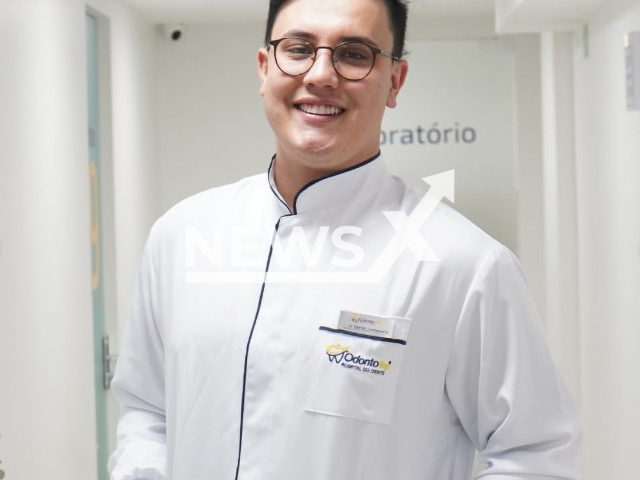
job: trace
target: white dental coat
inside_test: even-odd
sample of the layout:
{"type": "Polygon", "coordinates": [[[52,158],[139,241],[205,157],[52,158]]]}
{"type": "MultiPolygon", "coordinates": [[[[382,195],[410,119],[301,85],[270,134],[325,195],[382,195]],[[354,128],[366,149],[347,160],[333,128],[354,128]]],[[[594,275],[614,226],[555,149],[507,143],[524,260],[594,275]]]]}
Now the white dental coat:
{"type": "Polygon", "coordinates": [[[486,466],[481,475],[484,480],[579,479],[580,428],[576,409],[554,367],[520,265],[512,253],[445,204],[439,203],[419,226],[419,237],[402,229],[402,219],[410,216],[424,196],[389,174],[378,157],[306,186],[297,197],[291,213],[277,193],[271,174],[263,174],[190,197],[170,210],[153,226],[143,257],[132,315],[127,325],[112,391],[125,408],[118,428],[118,445],[109,462],[112,480],[467,480],[470,476],[475,448],[486,466]],[[339,322],[342,311],[381,321],[386,331],[379,336],[348,333],[339,322]],[[369,271],[392,241],[410,239],[380,280],[344,275],[369,271]],[[284,256],[287,242],[299,241],[303,231],[310,251],[297,244],[284,256]],[[382,211],[406,212],[394,226],[382,211]],[[430,248],[440,261],[417,261],[430,248]],[[274,227],[281,250],[274,253],[274,227]],[[321,272],[315,279],[298,275],[321,272]],[[237,278],[227,272],[250,275],[237,278]]]}

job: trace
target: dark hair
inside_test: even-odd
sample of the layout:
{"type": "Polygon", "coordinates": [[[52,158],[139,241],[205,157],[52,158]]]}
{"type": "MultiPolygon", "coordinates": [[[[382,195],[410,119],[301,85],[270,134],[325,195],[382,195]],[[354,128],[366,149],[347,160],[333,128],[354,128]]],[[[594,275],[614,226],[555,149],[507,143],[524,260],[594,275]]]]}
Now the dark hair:
{"type": "MultiPolygon", "coordinates": [[[[387,8],[394,41],[392,53],[399,58],[403,57],[408,11],[408,7],[404,0],[381,0],[387,8]]],[[[284,6],[294,0],[270,0],[266,27],[265,40],[265,46],[270,43],[273,28],[277,15],[284,6]]]]}

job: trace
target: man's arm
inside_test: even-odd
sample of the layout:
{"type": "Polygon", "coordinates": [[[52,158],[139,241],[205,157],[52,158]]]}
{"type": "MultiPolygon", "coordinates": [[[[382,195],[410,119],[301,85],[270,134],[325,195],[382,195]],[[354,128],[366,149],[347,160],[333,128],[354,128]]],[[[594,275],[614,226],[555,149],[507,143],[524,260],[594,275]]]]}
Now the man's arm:
{"type": "Polygon", "coordinates": [[[166,436],[164,347],[160,328],[154,266],[149,242],[143,255],[131,316],[127,324],[112,386],[113,393],[124,408],[118,424],[117,448],[109,460],[109,469],[111,473],[111,480],[166,480],[166,436]]]}
{"type": "Polygon", "coordinates": [[[581,429],[576,408],[554,365],[544,339],[544,334],[518,261],[506,247],[496,246],[483,260],[468,291],[456,330],[454,345],[446,379],[447,392],[465,430],[480,454],[480,460],[487,465],[478,477],[487,480],[537,480],[550,479],[577,480],[580,476],[581,429]]]}

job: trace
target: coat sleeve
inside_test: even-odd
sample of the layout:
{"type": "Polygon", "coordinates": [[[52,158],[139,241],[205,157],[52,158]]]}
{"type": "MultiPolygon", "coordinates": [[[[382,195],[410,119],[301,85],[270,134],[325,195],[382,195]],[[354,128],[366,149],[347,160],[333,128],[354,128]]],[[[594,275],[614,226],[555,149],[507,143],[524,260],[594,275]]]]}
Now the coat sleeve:
{"type": "Polygon", "coordinates": [[[166,427],[165,404],[164,349],[158,313],[154,265],[149,241],[143,255],[131,315],[127,323],[112,385],[112,392],[123,408],[117,431],[117,448],[109,459],[110,480],[166,480],[166,427]]]}
{"type": "Polygon", "coordinates": [[[576,408],[567,389],[555,368],[544,338],[544,334],[518,260],[508,249],[500,245],[493,248],[485,257],[478,268],[466,296],[456,329],[453,347],[446,378],[447,393],[464,429],[479,453],[479,460],[486,466],[477,477],[486,480],[577,480],[580,476],[581,428],[576,408]]]}

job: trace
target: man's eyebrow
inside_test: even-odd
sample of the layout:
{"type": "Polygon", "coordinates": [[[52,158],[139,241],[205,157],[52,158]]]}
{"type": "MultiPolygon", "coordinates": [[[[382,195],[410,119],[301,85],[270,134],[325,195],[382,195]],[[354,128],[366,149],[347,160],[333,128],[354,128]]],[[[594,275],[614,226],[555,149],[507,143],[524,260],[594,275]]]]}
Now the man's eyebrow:
{"type": "Polygon", "coordinates": [[[313,34],[308,32],[296,30],[292,30],[287,32],[282,36],[285,37],[289,37],[298,38],[311,41],[316,40],[317,37],[313,34]]]}
{"type": "MultiPolygon", "coordinates": [[[[342,36],[338,38],[338,43],[349,42],[361,42],[379,48],[376,42],[369,37],[354,35],[347,36],[342,36]]],[[[285,33],[282,37],[291,37],[298,38],[309,41],[317,41],[317,36],[311,33],[304,31],[296,30],[292,30],[285,33]]]]}
{"type": "Polygon", "coordinates": [[[342,42],[359,42],[371,45],[371,46],[378,47],[378,46],[375,41],[374,41],[368,37],[360,36],[343,36],[345,37],[340,37],[339,41],[342,42]]]}

